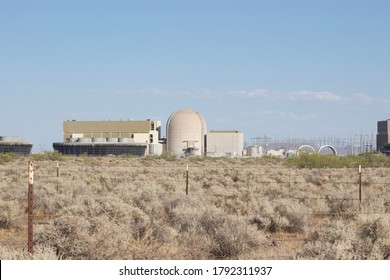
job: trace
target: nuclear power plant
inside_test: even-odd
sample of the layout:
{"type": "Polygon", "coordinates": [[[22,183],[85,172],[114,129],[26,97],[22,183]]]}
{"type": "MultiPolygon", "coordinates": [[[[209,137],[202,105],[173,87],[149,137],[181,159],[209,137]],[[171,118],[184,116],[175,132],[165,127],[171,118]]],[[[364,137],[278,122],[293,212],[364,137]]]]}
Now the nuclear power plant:
{"type": "Polygon", "coordinates": [[[75,120],[63,122],[63,136],[64,142],[58,143],[53,143],[53,148],[63,154],[81,155],[85,153],[91,155],[106,155],[110,154],[115,155],[128,154],[141,156],[148,155],[160,155],[164,152],[172,154],[178,157],[226,156],[230,157],[235,156],[241,156],[243,151],[243,134],[237,131],[212,131],[208,133],[206,122],[201,114],[191,109],[181,109],[171,114],[167,121],[166,128],[166,140],[161,137],[161,121],[154,120],[136,121],[132,120],[124,121],[77,121],[75,120]]]}
{"type": "MultiPolygon", "coordinates": [[[[148,120],[88,121],[67,120],[63,122],[63,142],[52,143],[54,150],[66,155],[78,155],[85,154],[97,156],[112,155],[122,155],[126,154],[139,156],[152,155],[171,154],[177,157],[238,157],[242,156],[255,157],[260,157],[264,155],[282,157],[294,156],[305,149],[312,148],[308,152],[319,153],[328,153],[344,155],[354,155],[374,152],[371,147],[375,147],[374,136],[360,134],[348,139],[334,138],[304,139],[297,138],[279,139],[272,139],[268,136],[252,138],[255,142],[247,142],[244,146],[244,136],[242,132],[235,130],[214,130],[208,131],[205,118],[198,112],[192,109],[181,109],[172,113],[166,121],[166,137],[162,136],[161,120],[148,120]]],[[[33,144],[29,142],[22,141],[15,137],[7,136],[0,136],[0,154],[9,152],[30,155],[33,144]]],[[[378,121],[376,143],[377,151],[390,157],[390,119],[378,121]]]]}

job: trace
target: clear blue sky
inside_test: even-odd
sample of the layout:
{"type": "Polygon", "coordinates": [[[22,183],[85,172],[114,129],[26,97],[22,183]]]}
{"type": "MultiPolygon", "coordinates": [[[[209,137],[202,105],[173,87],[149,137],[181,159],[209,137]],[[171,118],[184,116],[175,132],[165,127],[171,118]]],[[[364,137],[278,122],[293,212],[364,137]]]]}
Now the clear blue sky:
{"type": "Polygon", "coordinates": [[[376,121],[390,118],[390,1],[344,1],[340,0],[308,1],[241,0],[233,1],[202,0],[190,1],[48,0],[0,0],[0,86],[1,102],[0,135],[11,135],[33,142],[35,151],[52,149],[52,142],[62,141],[62,121],[69,119],[83,120],[158,119],[165,123],[171,113],[182,108],[192,108],[203,114],[209,130],[229,129],[242,131],[247,139],[266,134],[272,138],[293,137],[353,137],[357,134],[376,134],[376,121]]]}

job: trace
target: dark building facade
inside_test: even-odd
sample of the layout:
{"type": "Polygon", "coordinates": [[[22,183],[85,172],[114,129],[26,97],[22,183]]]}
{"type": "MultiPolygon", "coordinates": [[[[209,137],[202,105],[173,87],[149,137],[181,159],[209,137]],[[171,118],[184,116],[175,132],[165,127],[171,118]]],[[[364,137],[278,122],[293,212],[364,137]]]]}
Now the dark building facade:
{"type": "Polygon", "coordinates": [[[0,136],[0,153],[16,153],[25,155],[29,155],[31,152],[32,147],[32,143],[21,141],[19,140],[15,137],[4,136],[0,136]]]}
{"type": "Polygon", "coordinates": [[[383,121],[378,121],[377,128],[377,150],[379,151],[383,151],[390,143],[390,119],[383,121]]]}
{"type": "Polygon", "coordinates": [[[58,151],[62,154],[67,155],[79,155],[86,154],[95,156],[116,155],[129,155],[144,156],[147,151],[148,145],[144,144],[138,144],[116,143],[53,143],[54,150],[58,151]]]}

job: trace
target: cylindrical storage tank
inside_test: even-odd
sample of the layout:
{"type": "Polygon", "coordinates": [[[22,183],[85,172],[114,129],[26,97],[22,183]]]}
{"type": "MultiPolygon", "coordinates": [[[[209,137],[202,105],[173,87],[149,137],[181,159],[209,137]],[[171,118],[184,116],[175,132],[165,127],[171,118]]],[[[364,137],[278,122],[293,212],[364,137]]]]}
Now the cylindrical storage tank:
{"type": "Polygon", "coordinates": [[[247,147],[247,155],[250,157],[256,157],[260,156],[259,150],[259,146],[251,146],[247,147]]]}
{"type": "Polygon", "coordinates": [[[96,138],[92,138],[92,142],[101,143],[102,143],[106,142],[106,138],[100,138],[94,137],[96,138]]]}
{"type": "Polygon", "coordinates": [[[153,143],[155,144],[149,144],[149,154],[154,155],[161,155],[163,152],[163,145],[158,143],[153,143]]]}
{"type": "Polygon", "coordinates": [[[204,156],[205,152],[205,136],[207,132],[206,122],[205,121],[201,114],[191,109],[183,109],[175,112],[170,116],[167,122],[167,151],[173,153],[177,155],[183,155],[186,151],[190,150],[196,156],[204,156]]]}
{"type": "Polygon", "coordinates": [[[107,141],[111,143],[115,143],[118,142],[118,138],[112,137],[111,138],[107,138],[107,141]]]}

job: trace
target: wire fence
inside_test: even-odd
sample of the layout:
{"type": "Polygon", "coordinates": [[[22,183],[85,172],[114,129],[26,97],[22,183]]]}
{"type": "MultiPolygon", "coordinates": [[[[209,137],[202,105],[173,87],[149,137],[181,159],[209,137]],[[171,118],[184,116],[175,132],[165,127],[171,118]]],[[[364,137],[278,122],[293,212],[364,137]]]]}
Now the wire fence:
{"type": "MultiPolygon", "coordinates": [[[[138,193],[142,192],[142,187],[146,184],[154,188],[152,195],[158,198],[171,201],[187,197],[197,200],[205,204],[212,205],[217,202],[230,208],[229,213],[242,216],[249,222],[251,218],[262,215],[262,205],[266,203],[273,206],[285,205],[284,214],[295,215],[299,218],[306,219],[309,226],[315,223],[320,219],[349,218],[353,216],[390,215],[390,172],[386,169],[381,170],[373,168],[363,169],[361,173],[355,169],[304,169],[284,168],[265,166],[234,167],[230,166],[180,166],[176,164],[161,166],[154,164],[147,166],[123,164],[88,164],[72,165],[41,162],[36,162],[34,177],[34,205],[38,204],[41,197],[47,196],[43,189],[48,186],[55,186],[54,192],[67,192],[64,186],[77,183],[82,187],[87,183],[96,187],[105,187],[107,193],[117,188],[127,186],[129,190],[138,193]],[[314,206],[310,207],[293,208],[288,206],[308,205],[314,202],[314,206]],[[327,207],[315,208],[318,203],[326,203],[327,207]],[[240,209],[235,209],[235,203],[241,200],[240,209]]],[[[56,213],[34,212],[33,216],[35,225],[44,225],[59,217],[56,213]]],[[[26,241],[11,242],[3,240],[0,244],[26,248],[27,244],[27,234],[26,241]]],[[[303,241],[306,236],[294,236],[290,238],[273,238],[280,242],[303,241]]],[[[79,215],[65,214],[70,219],[78,219],[79,215]]],[[[195,214],[187,213],[181,214],[190,218],[195,214]]]]}
{"type": "MultiPolygon", "coordinates": [[[[166,196],[179,198],[188,192],[189,196],[203,200],[208,198],[237,199],[245,190],[249,192],[249,196],[259,202],[264,201],[276,201],[295,200],[301,202],[312,200],[321,200],[329,202],[350,202],[362,204],[373,204],[374,200],[384,205],[390,204],[390,199],[387,195],[390,183],[390,176],[373,178],[370,173],[363,172],[363,177],[360,182],[358,170],[348,169],[344,172],[349,173],[350,180],[345,180],[345,175],[341,178],[332,178],[335,172],[323,171],[322,176],[314,174],[314,179],[311,174],[313,170],[304,170],[308,175],[304,180],[296,177],[296,171],[291,168],[279,178],[268,178],[269,170],[260,167],[256,170],[246,170],[241,168],[217,167],[207,168],[203,166],[199,167],[191,167],[187,174],[184,166],[159,166],[158,174],[156,174],[156,167],[132,166],[126,165],[122,171],[116,172],[116,168],[108,164],[95,165],[85,166],[84,173],[93,174],[89,180],[98,186],[103,184],[111,190],[123,177],[132,178],[136,180],[147,180],[147,184],[156,187],[155,194],[161,197],[166,196]],[[299,195],[293,194],[294,187],[303,185],[320,187],[325,185],[332,189],[330,193],[313,194],[310,190],[299,195]],[[222,193],[215,193],[208,190],[221,183],[224,189],[222,193]],[[223,182],[218,182],[217,176],[231,177],[223,182]],[[161,186],[175,186],[168,191],[162,190],[161,186]],[[278,190],[285,190],[288,187],[291,191],[278,192],[278,190]],[[359,199],[359,189],[363,195],[359,199]],[[164,178],[154,178],[159,175],[164,178]],[[105,175],[108,169],[109,175],[105,175]],[[176,187],[182,186],[181,190],[176,187]]],[[[37,185],[41,181],[56,176],[65,180],[79,180],[73,174],[81,171],[63,168],[61,171],[57,170],[41,174],[37,172],[36,179],[37,185]]],[[[354,212],[342,213],[331,212],[327,213],[321,212],[299,213],[306,215],[319,215],[380,214],[389,214],[385,211],[381,212],[372,211],[367,207],[354,212]]]]}
{"type": "Polygon", "coordinates": [[[89,176],[88,181],[93,183],[97,186],[106,185],[111,189],[123,182],[129,183],[129,190],[133,188],[132,184],[138,180],[147,181],[148,185],[155,186],[155,194],[162,196],[179,197],[186,194],[187,183],[189,190],[189,196],[201,198],[210,197],[235,198],[239,195],[237,191],[242,192],[246,190],[250,192],[250,196],[259,200],[273,201],[287,199],[303,201],[308,200],[345,201],[365,201],[382,200],[389,203],[387,195],[390,187],[390,172],[385,171],[380,177],[374,174],[375,168],[363,170],[363,176],[359,182],[359,172],[354,169],[326,169],[317,174],[318,170],[286,168],[283,174],[271,174],[267,167],[247,170],[243,168],[221,167],[190,167],[186,174],[186,166],[158,166],[158,173],[155,166],[149,167],[124,165],[120,171],[116,171],[117,166],[106,164],[84,166],[83,170],[77,167],[61,167],[46,166],[37,170],[35,174],[35,183],[38,188],[48,180],[61,180],[67,182],[82,180],[83,176],[89,176]],[[225,193],[213,193],[208,190],[219,184],[223,186],[225,193]],[[293,190],[307,185],[307,192],[298,196],[294,194],[293,190]],[[284,192],[273,195],[264,195],[265,191],[284,190],[284,192]],[[171,191],[161,190],[162,185],[170,185],[174,187],[171,191]],[[313,195],[312,186],[317,187],[316,192],[321,194],[313,195]],[[363,194],[363,198],[359,199],[359,187],[363,194]],[[324,191],[319,190],[323,186],[327,186],[324,191]],[[330,188],[332,192],[326,193],[330,188]],[[290,191],[285,191],[287,187],[290,191]]]}

